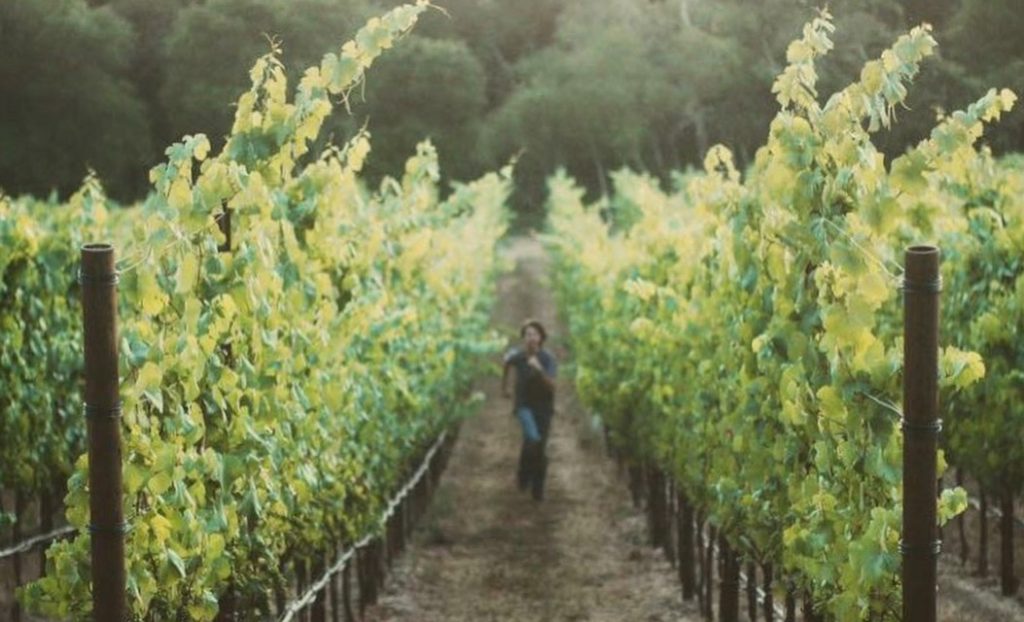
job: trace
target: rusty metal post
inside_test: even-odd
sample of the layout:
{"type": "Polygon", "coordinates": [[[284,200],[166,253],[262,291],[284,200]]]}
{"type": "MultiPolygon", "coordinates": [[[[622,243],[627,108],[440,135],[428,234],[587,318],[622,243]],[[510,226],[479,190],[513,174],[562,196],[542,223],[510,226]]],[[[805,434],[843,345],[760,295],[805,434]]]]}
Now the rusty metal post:
{"type": "Polygon", "coordinates": [[[88,244],[81,249],[80,281],[82,290],[85,370],[85,405],[87,424],[89,469],[91,554],[93,617],[97,622],[121,622],[126,619],[126,580],[124,550],[125,527],[122,502],[122,472],[118,359],[117,304],[115,257],[114,248],[107,244],[88,244]]]}
{"type": "Polygon", "coordinates": [[[939,271],[940,250],[932,246],[912,246],[905,253],[904,308],[904,391],[903,512],[901,551],[902,555],[903,622],[936,622],[937,559],[941,544],[937,537],[937,437],[942,425],[938,417],[938,366],[939,294],[941,290],[939,271]]]}

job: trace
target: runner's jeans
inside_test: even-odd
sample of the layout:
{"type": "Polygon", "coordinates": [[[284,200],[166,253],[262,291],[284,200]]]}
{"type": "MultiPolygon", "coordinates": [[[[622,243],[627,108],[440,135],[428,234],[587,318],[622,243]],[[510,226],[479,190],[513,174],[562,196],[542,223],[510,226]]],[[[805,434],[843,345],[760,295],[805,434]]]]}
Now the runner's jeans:
{"type": "Polygon", "coordinates": [[[542,499],[547,467],[547,460],[545,451],[552,415],[550,411],[545,412],[527,407],[518,407],[514,413],[519,420],[523,431],[523,440],[518,469],[518,482],[521,490],[531,489],[535,499],[542,499]]]}

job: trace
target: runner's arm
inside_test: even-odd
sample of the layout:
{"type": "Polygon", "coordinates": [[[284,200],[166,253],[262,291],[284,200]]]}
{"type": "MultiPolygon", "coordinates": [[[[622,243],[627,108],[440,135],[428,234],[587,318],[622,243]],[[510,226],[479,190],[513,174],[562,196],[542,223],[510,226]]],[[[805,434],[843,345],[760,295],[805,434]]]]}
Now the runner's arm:
{"type": "Polygon", "coordinates": [[[552,393],[555,391],[555,383],[556,367],[553,358],[549,358],[547,363],[541,363],[539,357],[535,356],[530,359],[529,364],[540,372],[540,376],[547,387],[552,393]]]}
{"type": "Polygon", "coordinates": [[[510,370],[512,366],[512,362],[513,354],[508,354],[504,357],[503,368],[503,372],[501,386],[502,396],[506,398],[511,398],[511,393],[508,384],[508,379],[510,374],[510,370]]]}

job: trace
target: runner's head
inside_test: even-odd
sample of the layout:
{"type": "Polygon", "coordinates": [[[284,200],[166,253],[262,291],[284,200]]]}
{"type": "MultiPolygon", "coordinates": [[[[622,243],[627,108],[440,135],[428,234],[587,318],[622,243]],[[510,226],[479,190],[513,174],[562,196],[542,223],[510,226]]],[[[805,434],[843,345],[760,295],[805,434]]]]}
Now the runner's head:
{"type": "Polygon", "coordinates": [[[528,319],[521,324],[520,335],[527,349],[531,351],[539,350],[546,340],[547,335],[544,327],[537,319],[528,319]]]}

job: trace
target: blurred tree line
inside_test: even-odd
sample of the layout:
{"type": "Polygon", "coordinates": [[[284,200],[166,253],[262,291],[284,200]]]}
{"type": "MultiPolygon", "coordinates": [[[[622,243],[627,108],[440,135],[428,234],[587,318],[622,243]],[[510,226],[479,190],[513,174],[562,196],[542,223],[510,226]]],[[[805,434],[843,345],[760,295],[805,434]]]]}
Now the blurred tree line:
{"type": "MultiPolygon", "coordinates": [[[[439,7],[371,71],[364,88],[351,100],[351,114],[336,114],[326,139],[338,144],[366,123],[375,139],[369,165],[374,176],[398,172],[417,141],[429,136],[439,148],[444,173],[454,180],[472,177],[518,156],[516,206],[527,223],[539,217],[545,176],[561,165],[595,193],[604,189],[610,171],[623,166],[646,170],[667,181],[672,170],[699,163],[706,148],[719,142],[729,145],[743,164],[762,142],[777,107],[769,87],[784,64],[786,47],[821,3],[796,0],[436,0],[439,7]]],[[[89,167],[98,171],[112,195],[128,202],[146,192],[148,168],[162,159],[162,149],[185,133],[205,132],[215,142],[230,129],[231,103],[246,86],[251,60],[269,49],[268,36],[280,40],[292,78],[350,35],[366,20],[399,0],[1,0],[0,13],[0,186],[10,193],[65,194],[76,188],[89,167]]],[[[940,45],[939,57],[928,62],[894,128],[879,138],[890,155],[925,136],[939,111],[958,109],[993,85],[1024,92],[1024,15],[1015,0],[836,0],[829,4],[837,22],[836,49],[822,66],[821,94],[828,94],[858,76],[861,66],[914,24],[931,22],[940,45]]],[[[1000,151],[1024,148],[1024,113],[1005,118],[991,142],[1000,151]]]]}

